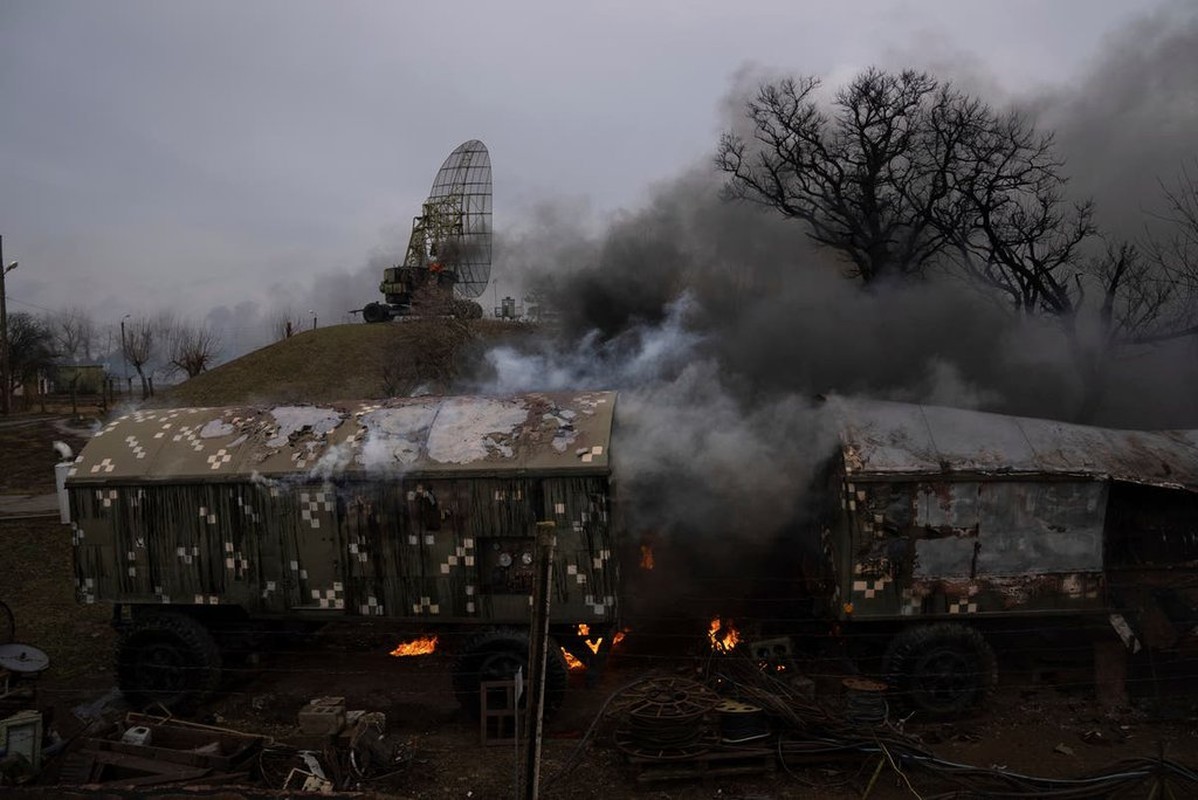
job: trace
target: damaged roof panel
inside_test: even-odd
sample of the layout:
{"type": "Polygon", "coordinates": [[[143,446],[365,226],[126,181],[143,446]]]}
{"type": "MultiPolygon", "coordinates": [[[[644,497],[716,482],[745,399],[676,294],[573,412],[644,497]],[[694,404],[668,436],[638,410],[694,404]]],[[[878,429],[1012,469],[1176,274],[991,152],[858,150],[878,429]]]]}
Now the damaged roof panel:
{"type": "Polygon", "coordinates": [[[616,395],[612,392],[526,394],[514,397],[419,397],[346,405],[137,410],[111,422],[94,435],[74,464],[70,483],[138,481],[243,480],[258,475],[304,474],[314,479],[369,473],[429,475],[465,475],[528,470],[546,473],[605,474],[609,471],[611,429],[616,395]]]}
{"type": "Polygon", "coordinates": [[[1198,491],[1198,431],[1133,431],[1101,428],[1054,421],[951,408],[833,396],[828,402],[840,422],[841,447],[847,471],[854,476],[934,475],[958,473],[981,475],[1078,475],[1198,491]]]}

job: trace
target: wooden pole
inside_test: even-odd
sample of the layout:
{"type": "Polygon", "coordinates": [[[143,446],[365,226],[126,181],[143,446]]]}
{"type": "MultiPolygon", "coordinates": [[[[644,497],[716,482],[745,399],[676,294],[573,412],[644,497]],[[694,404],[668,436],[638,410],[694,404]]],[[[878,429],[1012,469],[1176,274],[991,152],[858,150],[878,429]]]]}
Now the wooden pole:
{"type": "Polygon", "coordinates": [[[548,630],[551,595],[552,569],[555,544],[555,522],[537,522],[536,571],[530,632],[530,670],[527,695],[527,713],[525,758],[522,793],[523,800],[534,800],[538,797],[546,670],[549,639],[548,630]]]}
{"type": "Polygon", "coordinates": [[[10,359],[8,344],[6,300],[5,275],[8,270],[3,262],[3,255],[2,236],[0,236],[0,381],[3,385],[0,395],[0,413],[7,415],[11,412],[9,367],[10,359]]]}

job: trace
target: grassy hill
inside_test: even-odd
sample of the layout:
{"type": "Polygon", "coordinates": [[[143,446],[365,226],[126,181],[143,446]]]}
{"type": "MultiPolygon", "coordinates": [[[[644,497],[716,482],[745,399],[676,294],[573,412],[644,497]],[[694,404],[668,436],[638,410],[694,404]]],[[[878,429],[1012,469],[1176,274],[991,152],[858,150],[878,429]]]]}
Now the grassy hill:
{"type": "Polygon", "coordinates": [[[381,324],[347,324],[304,331],[243,356],[159,393],[157,406],[205,406],[251,403],[327,402],[408,394],[425,384],[433,391],[444,391],[454,379],[464,374],[487,348],[508,339],[529,335],[533,327],[487,320],[465,321],[438,318],[381,324]]]}

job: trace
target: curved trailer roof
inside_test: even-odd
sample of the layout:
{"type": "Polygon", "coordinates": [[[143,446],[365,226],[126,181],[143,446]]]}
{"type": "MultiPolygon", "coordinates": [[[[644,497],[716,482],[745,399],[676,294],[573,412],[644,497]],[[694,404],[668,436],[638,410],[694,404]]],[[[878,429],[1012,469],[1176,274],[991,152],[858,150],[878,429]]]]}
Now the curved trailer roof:
{"type": "Polygon", "coordinates": [[[1038,476],[1071,475],[1198,491],[1198,431],[1138,431],[1111,429],[953,408],[838,397],[828,399],[840,432],[841,451],[848,474],[864,479],[953,474],[995,476],[1038,476]]]}
{"type": "Polygon", "coordinates": [[[96,433],[79,455],[67,479],[68,486],[118,482],[177,482],[251,480],[256,477],[305,476],[314,480],[386,476],[474,476],[510,473],[561,474],[608,474],[613,414],[616,398],[615,392],[532,393],[511,397],[434,397],[396,398],[371,403],[295,406],[158,409],[136,411],[113,420],[96,433]]]}

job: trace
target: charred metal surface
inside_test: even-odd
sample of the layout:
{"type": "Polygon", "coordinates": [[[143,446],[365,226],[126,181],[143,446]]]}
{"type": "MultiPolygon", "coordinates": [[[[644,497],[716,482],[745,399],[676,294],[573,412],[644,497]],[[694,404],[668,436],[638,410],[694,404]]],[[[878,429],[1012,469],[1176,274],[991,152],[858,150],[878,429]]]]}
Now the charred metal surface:
{"type": "Polygon", "coordinates": [[[558,539],[553,605],[555,621],[608,620],[616,612],[615,542],[609,519],[608,456],[614,394],[534,395],[517,398],[421,398],[348,408],[196,409],[138,413],[111,423],[83,450],[68,481],[73,523],[79,598],[84,602],[236,605],[253,614],[350,615],[420,618],[438,621],[522,622],[527,619],[529,599],[522,573],[530,535],[537,520],[555,520],[558,539]]]}
{"type": "Polygon", "coordinates": [[[846,521],[852,545],[851,579],[847,588],[856,616],[896,616],[1077,609],[1102,606],[1102,528],[1105,488],[1102,484],[1012,482],[1008,483],[899,481],[894,482],[844,485],[853,495],[846,521]]]}
{"type": "Polygon", "coordinates": [[[837,577],[836,610],[856,618],[1121,610],[1147,628],[1166,618],[1171,624],[1154,638],[1163,643],[1174,631],[1198,625],[1198,574],[1198,433],[1115,431],[944,408],[838,400],[843,423],[835,491],[841,497],[839,518],[824,525],[824,552],[837,577]]]}

